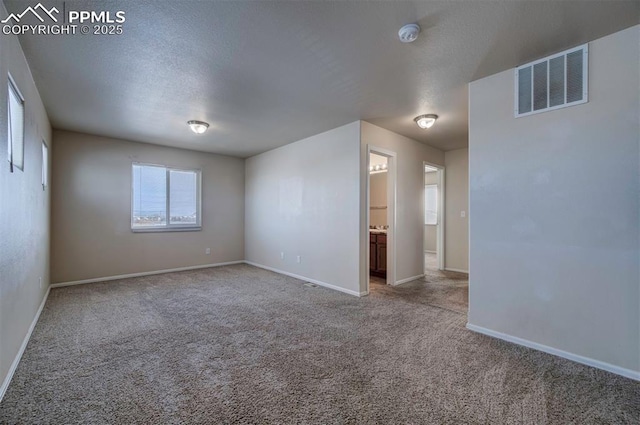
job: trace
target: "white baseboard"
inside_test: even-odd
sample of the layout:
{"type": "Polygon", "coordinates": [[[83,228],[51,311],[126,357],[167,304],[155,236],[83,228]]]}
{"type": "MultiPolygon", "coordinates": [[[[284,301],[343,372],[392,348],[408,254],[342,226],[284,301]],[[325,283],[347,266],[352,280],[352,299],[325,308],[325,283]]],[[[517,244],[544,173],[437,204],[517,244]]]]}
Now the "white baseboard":
{"type": "Polygon", "coordinates": [[[463,273],[468,274],[469,272],[470,271],[461,269],[453,268],[446,268],[446,266],[444,270],[454,272],[463,273]]]}
{"type": "Polygon", "coordinates": [[[281,270],[249,261],[244,260],[246,264],[288,276],[304,281],[310,282],[324,287],[359,297],[367,295],[367,292],[359,292],[351,290],[321,281],[303,276],[281,270]]]}
{"type": "Polygon", "coordinates": [[[488,329],[483,327],[467,323],[466,328],[472,331],[476,332],[506,341],[551,354],[589,366],[604,370],[616,374],[635,380],[640,381],[640,371],[636,371],[624,368],[590,358],[575,354],[534,342],[524,339],[488,329]]]}
{"type": "Polygon", "coordinates": [[[20,361],[30,339],[32,333],[37,323],[50,292],[50,286],[46,292],[34,317],[30,326],[16,355],[0,388],[0,401],[2,401],[20,361]]]}
{"type": "Polygon", "coordinates": [[[145,276],[175,272],[192,270],[238,264],[244,263],[245,262],[242,260],[228,262],[218,263],[204,265],[192,266],[161,270],[128,274],[111,276],[96,278],[51,284],[50,287],[54,288],[77,285],[83,284],[100,282],[145,276]]]}
{"type": "Polygon", "coordinates": [[[395,282],[394,286],[398,285],[412,281],[422,278],[426,275],[422,274],[421,274],[415,276],[399,280],[395,282]]]}
{"type": "Polygon", "coordinates": [[[437,251],[428,250],[424,250],[425,253],[437,254],[437,251]]]}

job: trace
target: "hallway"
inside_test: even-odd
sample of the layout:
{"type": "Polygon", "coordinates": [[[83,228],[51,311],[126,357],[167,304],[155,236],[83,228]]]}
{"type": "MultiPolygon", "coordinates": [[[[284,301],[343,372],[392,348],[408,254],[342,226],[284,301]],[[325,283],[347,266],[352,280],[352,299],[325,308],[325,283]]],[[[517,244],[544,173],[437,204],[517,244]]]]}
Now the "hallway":
{"type": "Polygon", "coordinates": [[[441,271],[437,269],[436,255],[431,253],[425,253],[425,277],[396,286],[386,285],[385,280],[381,278],[370,276],[370,295],[400,298],[410,302],[428,305],[445,309],[466,315],[468,308],[468,275],[464,273],[441,271]]]}

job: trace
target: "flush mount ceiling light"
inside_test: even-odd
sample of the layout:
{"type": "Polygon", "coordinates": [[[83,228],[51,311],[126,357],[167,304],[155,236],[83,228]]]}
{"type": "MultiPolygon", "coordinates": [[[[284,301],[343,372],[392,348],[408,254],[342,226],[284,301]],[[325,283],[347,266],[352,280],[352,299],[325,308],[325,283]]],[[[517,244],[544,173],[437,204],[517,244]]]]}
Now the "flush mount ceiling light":
{"type": "Polygon", "coordinates": [[[433,126],[438,117],[437,115],[433,114],[424,114],[426,115],[421,115],[414,118],[414,120],[419,127],[423,129],[427,129],[433,126]]]}
{"type": "Polygon", "coordinates": [[[420,27],[416,24],[406,24],[399,30],[398,34],[401,42],[406,43],[411,43],[417,39],[420,32],[420,27]]]}
{"type": "Polygon", "coordinates": [[[201,134],[205,132],[208,128],[209,124],[202,121],[192,120],[187,122],[193,132],[197,134],[201,134]]]}

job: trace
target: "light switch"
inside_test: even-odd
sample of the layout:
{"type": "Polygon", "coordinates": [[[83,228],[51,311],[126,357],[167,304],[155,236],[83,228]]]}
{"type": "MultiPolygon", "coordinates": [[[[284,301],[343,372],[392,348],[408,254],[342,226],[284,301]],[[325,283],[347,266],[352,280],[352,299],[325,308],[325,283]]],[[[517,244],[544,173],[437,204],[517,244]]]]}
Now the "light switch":
{"type": "Polygon", "coordinates": [[[462,217],[460,218],[465,218],[466,216],[466,211],[461,211],[460,216],[462,217]]]}

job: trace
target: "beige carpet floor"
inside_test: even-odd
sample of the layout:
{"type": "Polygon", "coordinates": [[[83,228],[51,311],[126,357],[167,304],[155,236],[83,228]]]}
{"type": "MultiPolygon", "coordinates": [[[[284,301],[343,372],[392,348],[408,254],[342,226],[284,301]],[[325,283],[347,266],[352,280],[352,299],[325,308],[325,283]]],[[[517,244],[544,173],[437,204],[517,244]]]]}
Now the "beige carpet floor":
{"type": "Polygon", "coordinates": [[[425,258],[424,263],[426,272],[431,271],[438,271],[437,254],[433,252],[425,252],[424,254],[425,258]]]}
{"type": "Polygon", "coordinates": [[[58,424],[81,423],[110,424],[221,424],[234,423],[377,424],[637,424],[640,420],[640,383],[612,374],[468,331],[464,314],[427,304],[416,293],[394,294],[373,291],[369,297],[357,298],[320,287],[308,286],[298,280],[245,265],[232,266],[53,289],[12,382],[0,407],[0,424],[58,424]]]}

